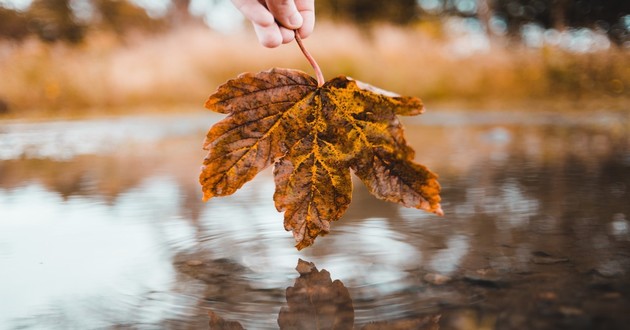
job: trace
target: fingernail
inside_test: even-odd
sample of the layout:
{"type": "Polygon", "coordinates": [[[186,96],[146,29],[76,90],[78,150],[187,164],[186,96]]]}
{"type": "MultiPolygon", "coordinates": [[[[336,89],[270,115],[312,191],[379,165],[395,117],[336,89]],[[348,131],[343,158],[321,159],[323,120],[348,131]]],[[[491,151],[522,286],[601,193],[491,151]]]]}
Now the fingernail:
{"type": "Polygon", "coordinates": [[[303,22],[302,17],[299,13],[296,13],[289,18],[289,22],[293,27],[297,28],[301,27],[303,22]]]}

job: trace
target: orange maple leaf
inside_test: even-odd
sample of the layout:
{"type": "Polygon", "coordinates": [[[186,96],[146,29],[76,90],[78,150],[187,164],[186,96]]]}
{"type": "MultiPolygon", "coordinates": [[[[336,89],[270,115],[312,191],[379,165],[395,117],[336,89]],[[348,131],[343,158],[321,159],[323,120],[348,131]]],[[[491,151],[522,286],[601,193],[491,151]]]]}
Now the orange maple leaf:
{"type": "Polygon", "coordinates": [[[276,187],[274,199],[277,210],[284,213],[285,230],[292,230],[299,249],[310,246],[316,237],[330,232],[330,222],[338,220],[346,210],[351,200],[352,186],[350,168],[365,184],[371,193],[378,198],[442,215],[437,176],[422,165],[413,162],[414,152],[404,139],[403,129],[396,115],[417,115],[423,112],[423,105],[419,98],[399,96],[342,76],[333,79],[319,86],[314,78],[301,71],[275,68],[264,72],[243,74],[219,87],[208,99],[205,106],[212,111],[228,114],[226,118],[214,125],[208,133],[203,146],[208,152],[200,177],[204,200],[232,194],[261,171],[273,164],[276,187]]]}

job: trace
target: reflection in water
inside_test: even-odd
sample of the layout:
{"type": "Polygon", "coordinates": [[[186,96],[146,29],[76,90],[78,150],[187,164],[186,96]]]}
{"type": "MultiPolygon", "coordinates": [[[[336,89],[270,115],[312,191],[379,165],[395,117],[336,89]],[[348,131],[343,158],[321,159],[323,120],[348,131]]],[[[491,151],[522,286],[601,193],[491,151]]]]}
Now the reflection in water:
{"type": "MultiPolygon", "coordinates": [[[[349,292],[345,285],[339,280],[332,281],[330,273],[323,268],[320,272],[313,263],[299,259],[296,269],[300,275],[295,281],[294,286],[286,288],[286,298],[287,306],[281,308],[279,313],[277,322],[280,329],[288,330],[333,329],[342,330],[355,328],[353,303],[349,292]]],[[[421,317],[392,321],[371,322],[361,327],[362,330],[399,329],[433,330],[439,328],[440,315],[430,315],[421,317]]],[[[238,321],[225,320],[210,309],[209,314],[211,330],[245,329],[238,321]]],[[[198,262],[193,265],[199,267],[202,263],[198,262]]]]}
{"type": "Polygon", "coordinates": [[[197,176],[204,151],[199,148],[206,129],[216,118],[141,118],[50,123],[0,124],[0,329],[90,329],[111,327],[193,329],[208,327],[208,310],[221,319],[233,321],[248,329],[277,329],[280,310],[295,311],[287,301],[287,286],[300,287],[305,275],[295,280],[295,260],[308,259],[323,269],[316,274],[331,274],[342,281],[352,301],[355,328],[398,325],[438,314],[441,329],[497,328],[580,329],[623,329],[630,321],[630,145],[630,120],[622,115],[600,114],[595,118],[522,114],[439,113],[406,122],[406,134],[420,161],[441,175],[445,215],[444,219],[376,200],[358,183],[349,210],[320,243],[299,253],[290,234],[283,230],[282,217],[273,207],[273,179],[267,170],[233,196],[202,202],[197,176]]]}
{"type": "Polygon", "coordinates": [[[348,290],[340,280],[332,281],[329,272],[325,270],[318,271],[314,264],[299,259],[296,269],[300,274],[292,287],[288,287],[286,291],[286,298],[288,306],[281,309],[278,318],[278,323],[281,329],[352,329],[354,324],[354,310],[351,297],[348,290]]]}

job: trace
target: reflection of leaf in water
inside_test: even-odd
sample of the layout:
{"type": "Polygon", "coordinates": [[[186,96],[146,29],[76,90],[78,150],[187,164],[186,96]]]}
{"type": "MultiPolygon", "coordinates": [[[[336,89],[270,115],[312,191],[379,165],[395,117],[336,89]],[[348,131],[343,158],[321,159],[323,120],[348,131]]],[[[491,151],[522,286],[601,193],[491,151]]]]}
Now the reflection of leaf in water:
{"type": "Polygon", "coordinates": [[[380,322],[370,323],[362,327],[361,330],[429,330],[436,330],[440,329],[439,322],[441,315],[431,315],[418,318],[394,321],[386,322],[380,322]]]}
{"type": "Polygon", "coordinates": [[[208,314],[210,319],[209,326],[211,330],[242,330],[244,329],[240,323],[235,321],[229,321],[222,318],[217,315],[212,311],[209,311],[208,314]]]}
{"type": "Polygon", "coordinates": [[[278,319],[278,323],[281,329],[352,329],[354,322],[354,310],[349,292],[340,280],[332,281],[329,272],[325,270],[318,271],[314,264],[300,259],[296,268],[300,275],[296,280],[294,286],[287,288],[286,295],[288,306],[281,309],[278,319]]]}
{"type": "MultiPolygon", "coordinates": [[[[287,306],[281,308],[278,317],[277,322],[281,330],[317,330],[332,329],[336,330],[355,329],[353,303],[348,290],[340,280],[331,281],[330,273],[323,268],[320,272],[313,263],[299,259],[296,269],[300,275],[295,281],[294,286],[286,288],[286,294],[287,306]]],[[[361,325],[357,325],[356,329],[367,330],[439,330],[441,314],[435,314],[395,320],[372,322],[361,325]]],[[[245,328],[237,321],[224,319],[212,311],[208,311],[210,330],[240,330],[245,328]]],[[[207,268],[202,272],[208,272],[207,268]]]]}

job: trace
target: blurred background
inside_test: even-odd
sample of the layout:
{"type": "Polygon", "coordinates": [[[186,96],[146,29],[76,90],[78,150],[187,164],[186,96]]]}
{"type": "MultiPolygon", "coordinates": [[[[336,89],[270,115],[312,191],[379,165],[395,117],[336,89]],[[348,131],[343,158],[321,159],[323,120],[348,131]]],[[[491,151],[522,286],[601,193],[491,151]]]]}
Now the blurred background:
{"type": "MultiPolygon", "coordinates": [[[[630,5],[626,0],[399,0],[386,2],[373,0],[318,0],[316,31],[306,44],[322,67],[326,76],[348,75],[402,94],[420,96],[430,105],[452,105],[469,108],[489,107],[530,108],[541,102],[555,109],[604,107],[608,109],[621,109],[630,99],[630,5]]],[[[311,71],[294,44],[271,50],[259,46],[249,25],[227,0],[1,0],[0,8],[0,115],[15,117],[30,115],[68,115],[156,110],[191,105],[196,108],[217,85],[243,71],[257,71],[275,67],[289,67],[311,71]]]]}

